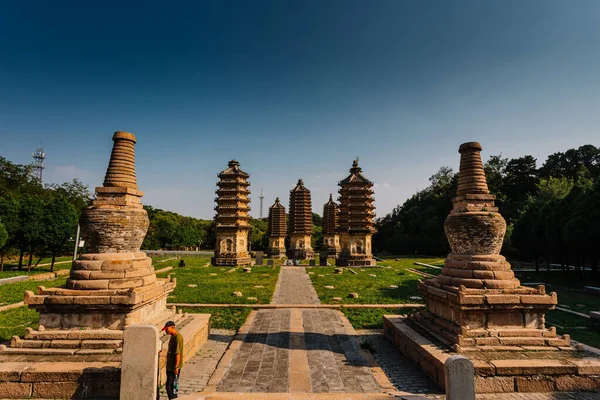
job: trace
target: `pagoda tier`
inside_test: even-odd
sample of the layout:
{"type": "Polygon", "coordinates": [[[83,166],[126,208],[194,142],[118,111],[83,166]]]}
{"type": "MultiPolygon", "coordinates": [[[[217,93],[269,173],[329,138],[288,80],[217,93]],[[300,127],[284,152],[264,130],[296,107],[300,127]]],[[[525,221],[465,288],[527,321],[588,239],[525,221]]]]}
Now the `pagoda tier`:
{"type": "Polygon", "coordinates": [[[339,227],[339,206],[333,201],[332,194],[330,194],[329,201],[323,206],[323,250],[327,250],[327,256],[333,258],[337,258],[341,251],[340,242],[338,231],[339,227]]]}
{"type": "Polygon", "coordinates": [[[372,235],[376,232],[374,225],[373,187],[373,183],[362,175],[362,170],[358,165],[358,160],[355,160],[350,171],[350,175],[339,183],[339,225],[338,232],[341,244],[341,252],[335,264],[339,266],[376,266],[372,254],[371,243],[372,235]]]}
{"type": "Polygon", "coordinates": [[[268,223],[269,248],[268,248],[267,252],[270,257],[280,258],[285,256],[285,237],[287,233],[286,218],[285,207],[280,203],[280,199],[277,197],[275,203],[269,208],[268,223]]]}
{"type": "Polygon", "coordinates": [[[288,258],[295,259],[307,259],[314,258],[314,251],[312,248],[312,210],[310,190],[305,187],[302,179],[299,179],[297,184],[290,192],[289,232],[290,234],[290,248],[287,252],[288,258]]]}
{"type": "Polygon", "coordinates": [[[247,181],[250,175],[239,168],[239,162],[233,160],[228,163],[228,168],[218,174],[220,180],[217,184],[218,188],[215,192],[217,196],[214,201],[218,204],[214,207],[216,212],[215,221],[216,243],[215,255],[211,261],[214,266],[227,266],[250,265],[251,259],[248,250],[248,232],[251,227],[248,222],[250,209],[249,205],[250,201],[249,196],[250,192],[247,188],[251,184],[247,181]]]}

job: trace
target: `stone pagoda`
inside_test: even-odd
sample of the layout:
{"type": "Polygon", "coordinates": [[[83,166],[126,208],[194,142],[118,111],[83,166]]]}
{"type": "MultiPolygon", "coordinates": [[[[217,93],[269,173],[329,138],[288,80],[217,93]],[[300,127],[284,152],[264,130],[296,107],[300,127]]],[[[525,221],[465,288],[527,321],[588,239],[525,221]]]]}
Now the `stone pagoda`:
{"type": "Polygon", "coordinates": [[[290,246],[287,252],[288,259],[310,259],[314,258],[314,251],[312,248],[312,211],[310,190],[305,187],[302,179],[299,179],[297,185],[290,191],[289,216],[289,224],[290,246]]]}
{"type": "Polygon", "coordinates": [[[545,329],[544,314],[557,304],[556,293],[546,294],[544,286],[536,288],[522,287],[505,258],[500,253],[507,225],[494,203],[495,197],[489,191],[480,155],[481,145],[475,142],[461,144],[459,151],[461,155],[457,194],[453,201],[453,208],[445,222],[444,227],[451,249],[445,261],[445,266],[439,276],[420,285],[419,290],[427,297],[427,310],[415,316],[416,321],[434,331],[441,340],[459,350],[464,347],[497,345],[508,346],[531,345],[544,346],[549,344],[564,346],[569,346],[569,337],[556,337],[555,330],[545,329]]]}
{"type": "Polygon", "coordinates": [[[373,258],[371,240],[373,234],[377,231],[374,227],[373,183],[362,175],[362,170],[358,165],[358,159],[354,161],[348,177],[339,182],[339,233],[341,245],[341,252],[336,262],[336,266],[375,266],[376,262],[373,258]]]}
{"type": "MultiPolygon", "coordinates": [[[[141,203],[143,192],[138,190],[134,160],[135,135],[125,132],[116,132],[113,137],[113,147],[103,186],[95,188],[96,198],[80,217],[81,230],[88,252],[73,262],[65,287],[46,288],[40,285],[36,294],[30,291],[25,292],[24,304],[40,313],[39,329],[27,328],[24,338],[13,337],[10,347],[0,345],[0,360],[6,369],[16,373],[17,378],[25,367],[30,373],[27,383],[15,384],[15,389],[27,386],[35,398],[81,398],[83,392],[89,398],[111,398],[118,397],[121,352],[123,347],[123,330],[131,324],[151,324],[160,329],[168,319],[176,321],[184,338],[185,360],[207,340],[210,314],[177,314],[174,308],[166,308],[167,297],[175,288],[175,280],[156,278],[151,258],[139,250],[149,226],[149,219],[141,203]],[[57,387],[56,377],[61,379],[57,387]]],[[[161,380],[164,384],[166,353],[160,353],[161,380]]],[[[13,398],[23,398],[21,391],[15,391],[13,398]]]]}
{"type": "Polygon", "coordinates": [[[228,168],[218,174],[220,181],[216,184],[219,188],[216,192],[217,196],[215,200],[217,204],[215,208],[217,215],[215,216],[216,244],[215,254],[211,261],[213,266],[243,266],[251,264],[251,258],[248,249],[248,235],[251,227],[248,222],[250,207],[248,174],[240,169],[238,161],[233,160],[228,163],[228,168]]]}
{"type": "Polygon", "coordinates": [[[480,153],[482,146],[474,141],[459,146],[461,156],[457,194],[453,200],[453,208],[444,225],[451,251],[439,276],[419,283],[418,288],[426,302],[426,309],[411,316],[384,315],[384,334],[401,352],[415,363],[443,389],[447,383],[445,363],[452,355],[459,353],[472,361],[475,371],[475,393],[520,392],[586,391],[600,390],[600,358],[581,344],[572,345],[568,335],[558,336],[555,327],[545,328],[545,313],[557,305],[556,293],[547,294],[543,285],[534,288],[521,286],[510,265],[500,253],[507,224],[495,206],[495,196],[489,193],[480,153]]]}
{"type": "Polygon", "coordinates": [[[269,208],[268,225],[269,247],[267,251],[269,257],[276,258],[280,258],[284,257],[286,252],[285,247],[285,239],[287,232],[285,207],[280,203],[280,199],[277,197],[275,203],[269,208]]]}
{"type": "Polygon", "coordinates": [[[333,201],[332,194],[330,194],[329,201],[323,206],[323,221],[322,225],[323,241],[323,249],[327,251],[327,256],[330,258],[337,258],[341,251],[339,236],[338,232],[339,224],[339,206],[333,201]]]}

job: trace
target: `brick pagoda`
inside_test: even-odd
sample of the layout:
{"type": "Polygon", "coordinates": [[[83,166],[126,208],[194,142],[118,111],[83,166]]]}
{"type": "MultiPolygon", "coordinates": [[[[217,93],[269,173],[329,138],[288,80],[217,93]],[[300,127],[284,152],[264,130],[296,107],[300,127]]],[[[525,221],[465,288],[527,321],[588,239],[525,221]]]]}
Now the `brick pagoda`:
{"type": "Polygon", "coordinates": [[[289,224],[290,246],[287,252],[288,259],[310,259],[314,258],[314,251],[312,248],[312,211],[310,190],[305,187],[302,179],[299,179],[297,185],[290,191],[289,216],[289,224]]]}
{"type": "Polygon", "coordinates": [[[219,188],[216,192],[217,196],[215,209],[217,213],[215,217],[216,231],[216,245],[215,254],[211,261],[213,266],[242,266],[251,264],[251,258],[248,251],[249,215],[250,207],[248,174],[240,169],[238,161],[233,160],[228,163],[228,168],[218,174],[220,181],[216,184],[219,188]]]}
{"type": "Polygon", "coordinates": [[[445,385],[444,361],[454,354],[460,353],[471,360],[475,367],[475,387],[477,393],[600,390],[600,359],[580,344],[573,347],[569,335],[557,336],[555,327],[545,328],[545,314],[557,304],[557,293],[547,294],[542,284],[536,288],[523,287],[515,277],[510,265],[500,253],[507,224],[495,206],[495,196],[489,193],[480,153],[482,146],[474,141],[459,146],[461,156],[457,194],[453,201],[453,208],[444,225],[451,251],[439,276],[419,283],[418,287],[426,302],[426,309],[407,318],[400,316],[384,316],[384,334],[408,357],[441,386],[445,385]]]}
{"type": "MultiPolygon", "coordinates": [[[[175,309],[166,307],[167,295],[175,289],[175,281],[170,279],[157,279],[151,260],[140,248],[149,226],[149,219],[141,203],[143,192],[138,190],[134,160],[135,135],[125,132],[116,132],[113,137],[113,147],[103,186],[95,188],[96,198],[80,217],[80,225],[88,252],[73,262],[65,287],[46,288],[41,286],[36,294],[26,290],[24,302],[40,314],[39,329],[27,328],[24,338],[13,336],[10,347],[0,345],[0,360],[5,370],[15,374],[0,374],[0,382],[8,376],[9,382],[1,382],[0,386],[16,388],[8,396],[3,391],[0,397],[15,398],[111,398],[118,397],[120,373],[120,359],[123,346],[123,330],[131,324],[151,324],[161,328],[167,320],[176,320],[184,339],[185,359],[189,358],[207,339],[210,314],[176,314],[175,309]]],[[[161,353],[161,377],[164,384],[165,353],[161,353]]]]}
{"type": "Polygon", "coordinates": [[[323,205],[323,222],[322,226],[323,240],[323,249],[327,251],[328,258],[337,258],[341,250],[338,232],[339,224],[339,206],[333,201],[332,194],[330,194],[329,201],[323,205]]]}
{"type": "Polygon", "coordinates": [[[285,247],[285,238],[287,234],[286,217],[285,207],[280,202],[279,198],[276,198],[275,203],[269,208],[268,225],[269,247],[267,251],[269,257],[276,258],[280,258],[284,257],[286,252],[285,247]]]}
{"type": "Polygon", "coordinates": [[[362,170],[358,165],[358,160],[355,160],[350,171],[350,175],[339,183],[339,233],[341,245],[341,252],[336,262],[336,266],[375,266],[377,262],[373,259],[371,243],[372,235],[377,231],[374,227],[373,183],[362,175],[362,170]]]}

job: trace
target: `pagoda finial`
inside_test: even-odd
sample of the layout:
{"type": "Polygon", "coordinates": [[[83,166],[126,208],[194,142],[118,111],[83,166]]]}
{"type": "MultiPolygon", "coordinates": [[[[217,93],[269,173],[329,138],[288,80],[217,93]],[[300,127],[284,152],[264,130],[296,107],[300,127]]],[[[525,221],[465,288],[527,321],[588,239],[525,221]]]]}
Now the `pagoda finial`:
{"type": "Polygon", "coordinates": [[[457,193],[457,197],[466,194],[488,194],[490,193],[488,188],[484,169],[480,154],[482,147],[478,142],[469,142],[461,144],[458,151],[461,155],[459,171],[459,179],[457,193]]]}
{"type": "Polygon", "coordinates": [[[355,174],[360,172],[363,170],[358,166],[359,159],[358,155],[355,160],[354,160],[352,164],[352,168],[350,170],[351,173],[355,174]]]}
{"type": "Polygon", "coordinates": [[[332,194],[331,192],[329,195],[329,201],[333,201],[332,194]]]}
{"type": "Polygon", "coordinates": [[[127,187],[137,189],[137,184],[135,166],[135,157],[134,146],[136,142],[135,134],[119,131],[114,133],[113,138],[113,146],[110,161],[106,172],[103,187],[127,187]]]}
{"type": "Polygon", "coordinates": [[[304,183],[302,179],[300,178],[298,181],[297,185],[300,186],[304,186],[304,183]]]}

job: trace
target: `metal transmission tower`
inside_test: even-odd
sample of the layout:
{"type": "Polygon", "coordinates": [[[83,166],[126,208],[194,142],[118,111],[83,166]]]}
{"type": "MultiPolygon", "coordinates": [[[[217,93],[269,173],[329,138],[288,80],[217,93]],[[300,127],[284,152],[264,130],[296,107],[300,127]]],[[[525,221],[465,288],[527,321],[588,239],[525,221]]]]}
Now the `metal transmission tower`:
{"type": "Polygon", "coordinates": [[[40,147],[38,147],[36,151],[32,154],[33,159],[34,157],[33,171],[34,177],[36,177],[42,183],[44,165],[43,165],[45,157],[46,158],[44,149],[40,147]]]}
{"type": "Polygon", "coordinates": [[[264,197],[263,195],[263,191],[261,188],[261,194],[259,198],[260,200],[260,217],[262,220],[263,216],[263,201],[264,197]]]}

